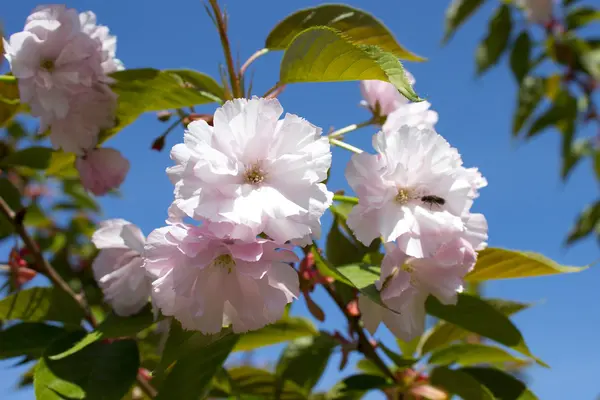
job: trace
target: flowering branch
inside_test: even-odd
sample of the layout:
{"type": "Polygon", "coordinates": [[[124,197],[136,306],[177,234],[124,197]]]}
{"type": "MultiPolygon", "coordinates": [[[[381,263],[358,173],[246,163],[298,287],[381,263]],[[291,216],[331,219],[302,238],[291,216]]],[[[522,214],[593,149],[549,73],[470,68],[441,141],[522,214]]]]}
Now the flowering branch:
{"type": "MultiPolygon", "coordinates": [[[[23,224],[23,214],[14,212],[0,195],[0,212],[6,219],[12,223],[16,231],[29,251],[33,256],[37,269],[46,275],[54,285],[62,290],[75,300],[75,301],[84,312],[85,318],[94,329],[97,325],[97,321],[90,311],[86,300],[84,296],[76,294],[44,257],[37,244],[31,237],[23,224]]],[[[143,391],[151,398],[156,397],[157,392],[147,380],[138,373],[137,380],[138,384],[143,391]]]]}
{"type": "Polygon", "coordinates": [[[342,141],[334,138],[330,138],[329,141],[332,145],[336,145],[337,146],[358,154],[364,153],[363,152],[363,150],[342,141]]]}
{"type": "Polygon", "coordinates": [[[328,137],[331,139],[340,137],[348,133],[361,128],[364,127],[371,125],[376,121],[373,118],[369,120],[361,123],[355,124],[353,124],[337,130],[329,134],[328,137]]]}
{"type": "Polygon", "coordinates": [[[239,77],[235,70],[234,63],[227,34],[227,30],[225,22],[217,0],[208,0],[211,6],[215,15],[216,22],[224,53],[230,78],[232,91],[234,98],[240,98],[244,97],[241,87],[239,77]]]}

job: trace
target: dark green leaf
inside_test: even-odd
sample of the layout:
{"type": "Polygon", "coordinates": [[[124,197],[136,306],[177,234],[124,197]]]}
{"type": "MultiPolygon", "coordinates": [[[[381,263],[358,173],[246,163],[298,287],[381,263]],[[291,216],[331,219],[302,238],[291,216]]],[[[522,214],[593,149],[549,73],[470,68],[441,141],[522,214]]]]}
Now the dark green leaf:
{"type": "Polygon", "coordinates": [[[590,23],[600,20],[600,11],[590,7],[581,6],[573,9],[566,15],[565,19],[566,25],[568,30],[573,30],[584,26],[590,23]]]}
{"type": "Polygon", "coordinates": [[[329,231],[326,242],[326,250],[327,260],[335,266],[353,263],[361,261],[365,253],[364,248],[359,247],[357,243],[343,234],[340,228],[340,222],[338,218],[334,216],[331,229],[329,231]]]}
{"type": "Polygon", "coordinates": [[[473,271],[466,276],[465,280],[468,282],[477,282],[490,280],[520,278],[528,277],[541,276],[565,273],[580,272],[588,267],[573,267],[563,266],[537,253],[532,252],[516,251],[498,248],[488,248],[479,252],[477,262],[473,271]]]}
{"type": "Polygon", "coordinates": [[[573,169],[584,157],[593,156],[594,152],[594,146],[588,138],[578,140],[574,143],[572,143],[575,133],[575,120],[571,120],[571,122],[567,127],[568,131],[563,131],[562,140],[562,152],[563,150],[562,159],[562,168],[561,175],[564,181],[568,178],[573,169]]]}
{"type": "Polygon", "coordinates": [[[18,189],[6,178],[0,178],[0,195],[5,202],[15,211],[22,209],[21,202],[21,195],[18,189]]]}
{"type": "Polygon", "coordinates": [[[337,384],[334,388],[338,393],[358,391],[362,392],[366,392],[370,390],[384,388],[392,386],[387,379],[378,375],[359,374],[357,375],[353,375],[346,378],[341,382],[337,384]]]}
{"type": "Polygon", "coordinates": [[[276,392],[278,377],[272,373],[268,371],[248,366],[243,366],[229,369],[227,378],[230,388],[227,394],[234,398],[240,394],[244,400],[256,399],[267,400],[305,400],[306,396],[303,390],[294,383],[290,381],[285,382],[279,393],[276,392]],[[275,397],[277,393],[280,397],[275,397]]]}
{"type": "Polygon", "coordinates": [[[428,362],[431,364],[445,365],[456,364],[466,366],[480,364],[490,364],[510,362],[517,363],[521,363],[526,361],[516,357],[499,347],[482,344],[472,343],[462,343],[442,348],[433,352],[428,362]]]}
{"type": "Polygon", "coordinates": [[[502,4],[496,11],[490,20],[487,35],[478,47],[476,55],[477,73],[481,74],[498,62],[501,56],[508,46],[512,25],[510,9],[508,5],[502,4]]]}
{"type": "Polygon", "coordinates": [[[456,305],[443,305],[434,296],[429,296],[426,305],[426,309],[429,314],[446,321],[452,323],[472,332],[496,341],[536,360],[537,363],[547,367],[547,365],[532,355],[523,338],[520,332],[506,316],[480,298],[464,294],[458,294],[458,301],[456,305]]]}
{"type": "Polygon", "coordinates": [[[314,27],[305,30],[297,35],[286,50],[281,63],[280,74],[280,84],[307,82],[333,82],[367,80],[380,80],[392,83],[404,96],[413,101],[421,100],[414,91],[408,80],[402,65],[395,55],[384,51],[376,46],[357,44],[353,43],[347,36],[333,29],[326,27],[314,27]]]}
{"type": "Polygon", "coordinates": [[[238,339],[238,335],[230,334],[224,336],[217,340],[211,342],[204,346],[186,346],[185,355],[178,359],[174,367],[172,368],[160,390],[156,400],[168,400],[173,399],[184,400],[188,399],[193,400],[197,400],[206,394],[210,386],[211,380],[220,369],[234,347],[238,339]]]}
{"type": "Polygon", "coordinates": [[[356,363],[356,369],[369,375],[375,375],[380,376],[387,379],[388,377],[387,376],[375,363],[368,359],[365,358],[360,360],[356,363]]]}
{"type": "Polygon", "coordinates": [[[45,169],[49,166],[54,150],[50,148],[44,147],[33,146],[10,154],[1,160],[1,164],[7,166],[23,166],[35,169],[45,169]]]}
{"type": "Polygon", "coordinates": [[[557,95],[552,105],[531,124],[527,137],[529,138],[534,136],[546,128],[555,125],[559,128],[568,126],[564,124],[572,124],[577,115],[577,100],[566,90],[561,90],[557,95]]]}
{"type": "Polygon", "coordinates": [[[530,70],[530,56],[532,43],[528,31],[523,31],[517,38],[512,49],[510,60],[511,68],[517,82],[521,83],[530,70]]]}
{"type": "Polygon", "coordinates": [[[0,359],[22,356],[28,356],[34,358],[40,358],[47,347],[55,340],[66,333],[65,329],[60,327],[48,325],[43,323],[19,323],[0,331],[0,359]]]}
{"type": "Polygon", "coordinates": [[[20,320],[24,322],[34,322],[53,321],[64,322],[65,324],[78,325],[83,317],[83,312],[75,301],[60,289],[47,287],[36,287],[30,289],[24,290],[11,294],[0,301],[0,320],[20,320]]]}
{"type": "Polygon", "coordinates": [[[272,30],[266,40],[265,47],[272,50],[283,50],[287,48],[298,34],[308,28],[326,26],[337,30],[347,36],[354,44],[375,45],[401,59],[412,61],[423,61],[424,59],[407,50],[399,44],[387,27],[380,21],[367,12],[342,4],[325,4],[295,12],[284,19],[272,30]]]}
{"type": "Polygon", "coordinates": [[[453,0],[446,12],[445,22],[444,37],[443,42],[447,42],[455,32],[457,28],[465,22],[484,2],[484,0],[453,0]]]}
{"type": "Polygon", "coordinates": [[[418,360],[413,359],[409,358],[405,358],[396,353],[390,349],[381,342],[380,342],[378,346],[386,355],[386,356],[390,358],[398,368],[406,368],[410,367],[415,364],[418,360]]]}
{"type": "Polygon", "coordinates": [[[529,77],[524,78],[519,88],[517,109],[514,115],[512,132],[514,136],[518,135],[526,122],[529,119],[533,112],[537,107],[544,95],[544,80],[540,78],[528,76],[529,77]]]}
{"type": "Polygon", "coordinates": [[[318,335],[318,332],[310,321],[306,319],[297,317],[288,317],[275,322],[255,331],[250,331],[241,335],[233,351],[246,351],[304,337],[314,336],[318,335]]]}
{"type": "Polygon", "coordinates": [[[294,382],[308,394],[321,377],[326,367],[333,350],[337,346],[337,342],[330,336],[326,334],[298,339],[290,343],[281,355],[276,368],[276,373],[280,378],[280,382],[288,380],[294,382]]]}
{"type": "Polygon", "coordinates": [[[525,384],[513,376],[503,371],[493,368],[473,367],[459,369],[460,372],[466,373],[488,388],[492,393],[496,399],[507,400],[525,400],[525,395],[528,395],[527,400],[535,400],[536,396],[529,392],[525,384]]]}
{"type": "Polygon", "coordinates": [[[53,359],[59,359],[67,357],[76,352],[99,340],[130,337],[134,337],[140,332],[153,324],[154,320],[151,308],[147,306],[142,311],[135,315],[127,317],[121,317],[111,313],[94,331],[88,334],[80,341],[63,353],[57,354],[51,357],[53,359]]]}
{"type": "Polygon", "coordinates": [[[571,230],[567,239],[567,244],[571,244],[581,239],[594,232],[600,230],[600,201],[588,206],[579,216],[574,226],[571,230]]]}
{"type": "Polygon", "coordinates": [[[466,400],[494,400],[493,393],[471,375],[459,370],[452,370],[445,367],[438,367],[433,370],[430,377],[430,381],[433,385],[444,389],[451,394],[457,395],[466,400]]]}
{"type": "Polygon", "coordinates": [[[63,352],[82,338],[85,332],[77,332],[63,337],[52,344],[38,364],[35,371],[34,384],[36,399],[43,400],[83,399],[90,400],[121,400],[130,389],[136,378],[139,365],[139,356],[136,343],[132,340],[122,340],[109,343],[97,342],[87,347],[83,350],[60,360],[52,360],[50,356],[63,352]]]}

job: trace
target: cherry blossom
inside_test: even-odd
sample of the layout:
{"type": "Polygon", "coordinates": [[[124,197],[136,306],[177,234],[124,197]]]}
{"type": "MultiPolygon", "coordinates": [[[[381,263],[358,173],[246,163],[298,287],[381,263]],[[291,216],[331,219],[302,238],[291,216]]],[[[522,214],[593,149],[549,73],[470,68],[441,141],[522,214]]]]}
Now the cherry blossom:
{"type": "Polygon", "coordinates": [[[109,191],[119,187],[124,180],[130,166],[129,161],[120,154],[117,150],[109,148],[98,148],[90,151],[76,160],[75,165],[79,172],[82,184],[89,191],[98,196],[104,195],[109,191]]]}

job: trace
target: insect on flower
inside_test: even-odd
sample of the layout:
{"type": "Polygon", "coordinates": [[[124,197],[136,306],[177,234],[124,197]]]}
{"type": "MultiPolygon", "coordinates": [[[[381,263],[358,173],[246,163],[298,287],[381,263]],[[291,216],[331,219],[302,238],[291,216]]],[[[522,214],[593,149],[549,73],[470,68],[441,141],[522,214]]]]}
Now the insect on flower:
{"type": "Polygon", "coordinates": [[[430,209],[433,205],[441,206],[440,207],[444,205],[446,201],[442,198],[438,196],[432,195],[421,196],[421,201],[430,205],[430,209]]]}

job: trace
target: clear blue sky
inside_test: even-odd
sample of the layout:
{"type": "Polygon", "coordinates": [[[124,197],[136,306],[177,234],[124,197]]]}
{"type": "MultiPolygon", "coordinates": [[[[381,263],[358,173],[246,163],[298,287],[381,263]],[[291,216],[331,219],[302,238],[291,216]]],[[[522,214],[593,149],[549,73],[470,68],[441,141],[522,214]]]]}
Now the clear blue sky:
{"type": "MultiPolygon", "coordinates": [[[[490,183],[475,204],[475,209],[487,216],[490,228],[490,245],[537,251],[566,265],[585,265],[599,257],[597,244],[590,240],[567,249],[563,245],[563,240],[578,211],[599,194],[588,165],[580,164],[566,186],[559,181],[558,132],[549,132],[526,144],[510,140],[511,117],[515,106],[516,87],[505,62],[482,79],[474,79],[474,51],[485,30],[493,1],[468,23],[446,47],[441,47],[444,11],[449,1],[362,1],[347,1],[382,18],[404,46],[430,59],[427,63],[407,65],[417,80],[417,92],[429,100],[440,116],[437,130],[459,149],[467,166],[478,166],[490,183]]],[[[594,268],[583,273],[565,276],[496,282],[486,287],[486,295],[540,303],[514,318],[534,353],[550,365],[552,369],[531,368],[528,373],[534,392],[543,400],[593,399],[599,394],[600,346],[597,338],[600,316],[596,306],[600,303],[600,270],[594,268]]],[[[122,1],[81,0],[68,2],[69,6],[96,12],[100,23],[108,26],[118,37],[118,56],[128,68],[192,68],[216,76],[222,56],[217,35],[199,0],[179,0],[174,2],[129,0],[122,1]]],[[[172,196],[172,187],[163,171],[170,163],[167,150],[160,153],[149,150],[151,143],[166,127],[156,121],[154,115],[146,115],[108,142],[130,159],[132,168],[123,186],[123,199],[107,198],[101,201],[107,218],[122,217],[139,225],[146,234],[163,224],[172,196]]],[[[360,96],[357,82],[291,85],[280,97],[285,111],[297,114],[327,130],[331,125],[337,128],[368,119],[367,111],[358,107],[360,96]]],[[[297,9],[323,3],[315,0],[275,1],[253,1],[227,0],[232,47],[244,60],[263,45],[267,34],[277,21],[297,9]]],[[[32,0],[5,1],[0,17],[7,34],[21,30],[26,16],[37,3],[32,0]]],[[[277,81],[280,53],[273,53],[254,63],[256,93],[263,93],[277,81]]],[[[9,369],[11,362],[0,362],[0,398],[30,399],[32,392],[14,392],[12,387],[21,369],[9,369]]],[[[342,172],[350,156],[340,149],[334,149],[334,170],[329,184],[331,190],[347,189],[342,172]]],[[[320,293],[316,299],[326,304],[327,318],[324,329],[333,329],[342,322],[340,316],[320,293]]],[[[350,142],[370,151],[371,129],[351,133],[350,142]]],[[[329,387],[340,377],[336,367],[339,357],[335,357],[319,387],[329,387]]],[[[167,148],[182,140],[182,129],[169,135],[167,148]]],[[[295,314],[307,314],[302,299],[294,306],[295,314]]],[[[260,352],[259,356],[272,359],[274,350],[260,352]]]]}

